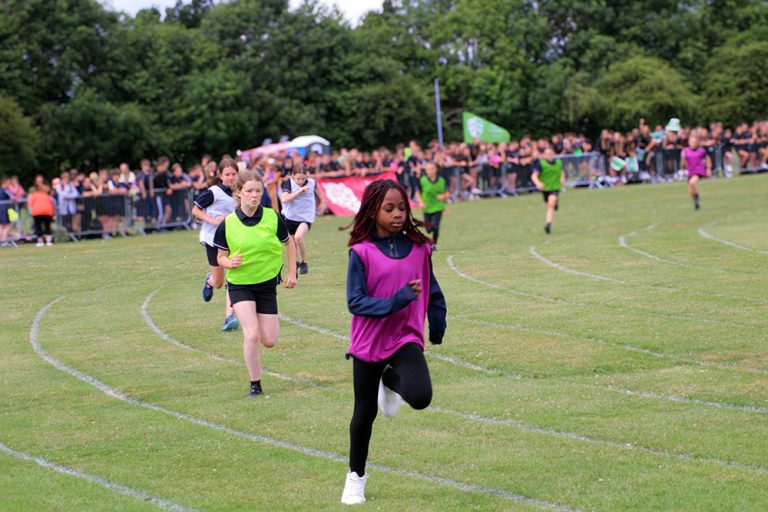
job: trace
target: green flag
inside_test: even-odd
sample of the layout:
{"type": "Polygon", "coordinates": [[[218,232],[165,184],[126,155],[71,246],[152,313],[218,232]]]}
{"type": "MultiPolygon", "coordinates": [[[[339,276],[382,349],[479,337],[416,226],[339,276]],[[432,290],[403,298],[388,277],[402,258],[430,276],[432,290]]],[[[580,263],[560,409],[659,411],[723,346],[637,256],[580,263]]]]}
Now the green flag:
{"type": "Polygon", "coordinates": [[[510,135],[508,131],[476,115],[469,112],[463,112],[463,123],[464,139],[466,143],[470,143],[477,139],[483,142],[497,143],[510,141],[510,135]]]}

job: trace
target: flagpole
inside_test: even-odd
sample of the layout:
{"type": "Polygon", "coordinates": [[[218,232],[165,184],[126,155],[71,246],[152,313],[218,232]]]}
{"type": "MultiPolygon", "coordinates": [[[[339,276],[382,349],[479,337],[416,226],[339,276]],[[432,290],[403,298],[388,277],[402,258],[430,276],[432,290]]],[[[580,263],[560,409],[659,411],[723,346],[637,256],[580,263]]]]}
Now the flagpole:
{"type": "Polygon", "coordinates": [[[441,111],[440,100],[439,83],[439,79],[435,77],[434,83],[435,93],[436,111],[437,121],[438,141],[440,150],[443,148],[443,135],[442,128],[441,111]]]}

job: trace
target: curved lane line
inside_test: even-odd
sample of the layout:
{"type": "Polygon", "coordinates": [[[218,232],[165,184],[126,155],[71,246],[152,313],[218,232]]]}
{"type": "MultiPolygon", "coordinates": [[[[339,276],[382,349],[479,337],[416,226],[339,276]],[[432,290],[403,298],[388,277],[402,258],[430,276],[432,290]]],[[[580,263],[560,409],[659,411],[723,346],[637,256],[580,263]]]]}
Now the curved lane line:
{"type": "Polygon", "coordinates": [[[486,282],[465,273],[456,266],[453,259],[456,255],[452,255],[447,257],[447,262],[450,268],[458,275],[470,281],[484,285],[488,287],[505,291],[515,295],[537,299],[543,301],[565,303],[573,305],[583,305],[581,304],[567,301],[555,298],[522,291],[507,287],[486,282]]]}
{"type": "Polygon", "coordinates": [[[535,246],[530,246],[529,251],[534,257],[548,265],[562,272],[570,274],[589,278],[599,280],[625,285],[631,285],[628,282],[621,280],[595,274],[577,271],[554,262],[544,257],[536,251],[535,246]]]}
{"type": "Polygon", "coordinates": [[[535,433],[567,438],[592,444],[614,448],[639,451],[650,455],[674,458],[685,461],[714,463],[721,466],[758,473],[768,474],[768,468],[748,465],[736,462],[720,460],[716,458],[671,452],[661,449],[646,447],[632,443],[625,443],[605,440],[575,433],[537,426],[511,419],[505,419],[491,418],[474,414],[446,409],[436,406],[429,407],[436,412],[460,417],[485,424],[508,426],[535,433]]]}
{"type": "MultiPolygon", "coordinates": [[[[650,316],[656,316],[698,323],[707,323],[729,325],[743,328],[743,324],[719,320],[690,316],[669,314],[657,311],[644,313],[650,316]]],[[[513,290],[498,285],[494,285],[481,280],[454,268],[455,273],[468,280],[491,288],[509,292],[513,290]]],[[[557,299],[549,299],[552,301],[570,305],[585,306],[586,304],[557,299]]],[[[672,288],[658,288],[665,291],[679,291],[672,288]]],[[[745,299],[761,304],[765,302],[751,299],[745,299]]],[[[591,305],[606,306],[606,304],[599,302],[591,305]]],[[[735,298],[732,296],[724,295],[727,298],[735,298]]],[[[626,311],[621,314],[627,314],[626,311]]]]}
{"type": "MultiPolygon", "coordinates": [[[[310,456],[343,463],[347,463],[347,457],[335,453],[304,446],[256,434],[239,431],[230,427],[165,408],[152,403],[132,398],[100,381],[78,370],[68,366],[45,352],[38,339],[40,323],[47,310],[64,297],[60,297],[41,309],[36,315],[29,333],[29,339],[34,351],[44,360],[56,368],[98,389],[108,396],[127,403],[171,416],[194,424],[223,432],[231,435],[310,456]]],[[[377,464],[367,464],[371,468],[382,472],[442,485],[466,492],[491,496],[538,507],[547,510],[570,512],[579,510],[573,508],[525,496],[502,490],[436,476],[410,470],[406,470],[377,464]]]]}
{"type": "MultiPolygon", "coordinates": [[[[242,361],[224,357],[198,349],[173,338],[159,328],[148,313],[148,306],[154,296],[159,290],[155,290],[147,296],[141,307],[141,315],[146,324],[160,337],[164,340],[180,348],[190,351],[202,354],[214,360],[238,366],[244,366],[244,362],[242,361]]],[[[336,389],[313,382],[301,380],[291,376],[262,368],[263,373],[272,377],[297,384],[323,389],[327,389],[336,391],[336,389]]]]}
{"type": "Polygon", "coordinates": [[[663,359],[667,359],[674,362],[710,367],[731,371],[736,371],[747,373],[768,375],[768,370],[759,368],[741,367],[734,365],[703,360],[668,354],[627,344],[616,343],[597,338],[586,337],[550,330],[542,330],[502,323],[468,319],[459,317],[451,317],[455,320],[490,327],[502,328],[527,332],[539,333],[600,344],[625,350],[650,355],[657,358],[663,359]]]}
{"type": "MultiPolygon", "coordinates": [[[[723,460],[712,457],[705,457],[681,453],[676,453],[657,448],[651,448],[629,443],[606,440],[572,432],[558,430],[525,423],[514,420],[505,420],[447,409],[437,406],[430,406],[428,410],[442,414],[463,418],[468,420],[490,424],[507,426],[530,432],[566,438],[587,443],[629,450],[634,450],[656,456],[676,458],[682,460],[717,464],[721,466],[768,474],[768,469],[736,462],[723,460]]],[[[642,397],[668,399],[665,395],[637,392],[608,386],[609,390],[642,397]]],[[[338,338],[344,338],[341,334],[325,329],[315,327],[309,324],[301,323],[302,327],[320,332],[338,338]]],[[[38,321],[30,331],[30,340],[37,338],[38,321]]],[[[690,402],[706,404],[704,401],[688,400],[683,397],[676,397],[678,402],[690,402]]],[[[389,467],[370,465],[386,472],[391,472],[389,467]]],[[[496,374],[501,372],[475,367],[481,371],[492,372],[496,374]]],[[[62,299],[57,299],[43,309],[45,310],[62,299]]],[[[515,378],[534,378],[514,375],[505,375],[515,378]]],[[[98,381],[93,378],[93,382],[85,381],[93,385],[98,381]]],[[[156,408],[162,412],[169,412],[161,408],[156,408]]],[[[752,409],[744,409],[750,412],[756,412],[752,409]]],[[[598,386],[582,385],[588,387],[600,387],[598,386]]],[[[176,416],[181,413],[170,412],[176,416]]],[[[205,423],[208,427],[206,420],[199,420],[205,423]]],[[[128,399],[132,404],[134,399],[128,399]]],[[[223,427],[226,431],[229,427],[223,427]]],[[[408,472],[403,474],[412,475],[408,472]]],[[[572,383],[581,386],[582,384],[572,383]]]]}
{"type": "Polygon", "coordinates": [[[768,251],[759,250],[748,247],[726,240],[715,237],[707,232],[703,228],[699,228],[698,231],[699,235],[703,237],[724,245],[728,246],[744,251],[764,255],[768,255],[768,251]]]}
{"type": "MultiPolygon", "coordinates": [[[[650,399],[657,399],[690,404],[745,411],[745,412],[768,413],[768,409],[721,402],[712,402],[688,398],[676,395],[669,395],[629,390],[612,386],[601,386],[569,382],[574,385],[603,390],[650,399]]],[[[529,332],[534,332],[586,340],[592,342],[624,348],[630,351],[644,353],[656,357],[676,357],[633,346],[615,344],[599,339],[584,338],[550,330],[542,330],[505,324],[465,319],[458,317],[449,317],[454,320],[480,324],[492,327],[498,327],[529,332]]],[[[425,350],[425,354],[433,358],[445,361],[454,365],[482,373],[514,379],[541,380],[535,376],[510,373],[482,366],[459,359],[425,350]]],[[[347,337],[339,333],[296,320],[287,315],[281,314],[281,318],[300,327],[342,340],[348,341],[347,337]]],[[[738,369],[751,373],[768,373],[768,371],[753,369],[734,368],[728,365],[721,365],[704,361],[692,360],[690,362],[707,366],[714,366],[726,370],[738,369]]],[[[687,362],[683,358],[679,361],[687,362]]]]}
{"type": "Polygon", "coordinates": [[[101,477],[81,472],[69,467],[63,466],[39,457],[15,450],[0,442],[0,451],[18,459],[34,463],[40,466],[53,471],[75,477],[101,486],[109,490],[132,498],[142,502],[149,503],[160,509],[169,510],[179,512],[195,512],[195,510],[151,495],[145,492],[111,482],[101,477]]]}

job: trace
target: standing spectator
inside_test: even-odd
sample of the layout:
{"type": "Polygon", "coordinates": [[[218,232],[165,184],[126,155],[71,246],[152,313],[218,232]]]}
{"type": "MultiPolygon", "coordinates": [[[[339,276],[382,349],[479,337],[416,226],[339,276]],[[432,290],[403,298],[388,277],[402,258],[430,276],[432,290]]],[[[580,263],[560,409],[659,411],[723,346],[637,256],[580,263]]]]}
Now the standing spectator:
{"type": "Polygon", "coordinates": [[[58,204],[58,215],[59,223],[69,231],[75,233],[80,232],[80,223],[79,214],[77,208],[77,200],[80,194],[76,186],[70,180],[70,172],[65,171],[60,174],[60,179],[55,188],[58,204]]]}
{"type": "Polygon", "coordinates": [[[0,182],[0,245],[4,246],[6,243],[10,233],[11,226],[10,211],[14,206],[11,194],[9,193],[7,189],[10,184],[10,179],[4,176],[0,182]]]}
{"type": "Polygon", "coordinates": [[[517,196],[517,183],[520,165],[520,160],[519,156],[520,146],[519,141],[513,139],[502,152],[503,160],[505,168],[506,181],[505,188],[505,193],[517,196]]]}
{"type": "Polygon", "coordinates": [[[18,176],[13,175],[9,178],[8,185],[6,190],[10,195],[14,203],[18,204],[22,202],[26,196],[26,192],[19,182],[18,176]]]}
{"type": "Polygon", "coordinates": [[[44,180],[35,180],[39,184],[30,192],[27,203],[30,213],[33,218],[37,240],[36,247],[53,246],[53,237],[51,227],[55,214],[55,206],[54,201],[50,194],[50,188],[44,180]]]}
{"type": "Polygon", "coordinates": [[[683,146],[680,135],[681,127],[680,120],[676,118],[671,118],[667,124],[664,136],[661,143],[661,153],[663,161],[663,174],[666,179],[676,176],[679,169],[680,157],[683,146]]]}
{"type": "Polygon", "coordinates": [[[142,159],[140,163],[140,169],[136,177],[136,181],[138,189],[137,214],[137,221],[144,222],[150,222],[154,217],[154,198],[153,175],[150,161],[147,159],[142,159]]]}
{"type": "Polygon", "coordinates": [[[113,169],[110,173],[110,178],[107,182],[108,188],[107,192],[110,196],[109,205],[109,214],[110,232],[117,231],[119,226],[123,223],[123,228],[122,232],[124,233],[124,223],[128,200],[127,196],[131,196],[130,182],[127,180],[124,182],[120,180],[121,172],[119,169],[113,169]]]}
{"type": "Polygon", "coordinates": [[[191,182],[184,172],[182,167],[179,163],[175,163],[172,168],[172,173],[168,178],[168,186],[171,193],[170,197],[171,209],[171,218],[173,222],[177,222],[181,220],[185,220],[189,218],[189,205],[187,199],[189,190],[191,186],[191,182]]]}
{"type": "Polygon", "coordinates": [[[157,159],[156,172],[153,178],[153,187],[156,195],[157,213],[157,222],[161,224],[167,224],[170,220],[172,211],[171,208],[171,196],[173,192],[169,187],[168,178],[169,180],[169,171],[170,159],[166,156],[162,156],[157,159]]]}

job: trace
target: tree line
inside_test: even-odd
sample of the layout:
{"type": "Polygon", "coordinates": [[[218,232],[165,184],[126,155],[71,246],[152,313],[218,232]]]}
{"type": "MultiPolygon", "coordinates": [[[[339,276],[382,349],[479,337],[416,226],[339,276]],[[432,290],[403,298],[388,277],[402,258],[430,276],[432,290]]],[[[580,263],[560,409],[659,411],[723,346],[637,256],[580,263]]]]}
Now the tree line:
{"type": "Polygon", "coordinates": [[[461,138],[461,112],[467,109],[510,130],[514,136],[572,131],[594,134],[601,128],[628,130],[642,117],[655,124],[677,116],[687,124],[721,121],[731,125],[768,115],[768,1],[757,0],[385,0],[382,11],[369,13],[356,27],[348,24],[340,12],[309,0],[291,12],[287,0],[179,0],[173,8],[142,10],[134,17],[108,10],[95,0],[0,0],[0,173],[49,174],[73,166],[88,170],[163,154],[187,163],[204,153],[219,154],[258,145],[263,138],[317,133],[338,146],[368,148],[436,137],[433,80],[439,78],[446,140],[461,138]]]}

